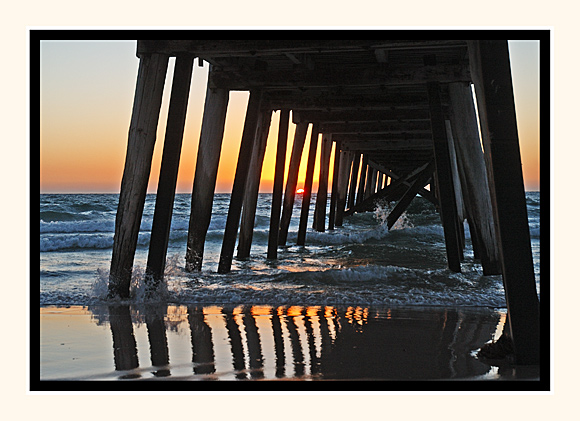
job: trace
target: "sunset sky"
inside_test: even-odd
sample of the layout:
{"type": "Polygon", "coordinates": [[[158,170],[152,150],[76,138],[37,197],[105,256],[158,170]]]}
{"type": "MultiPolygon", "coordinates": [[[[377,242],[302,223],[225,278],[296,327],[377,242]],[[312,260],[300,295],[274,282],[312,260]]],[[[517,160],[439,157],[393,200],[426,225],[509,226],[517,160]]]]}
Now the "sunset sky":
{"type": "MultiPolygon", "coordinates": [[[[41,43],[40,118],[40,193],[88,192],[117,193],[120,188],[139,60],[136,56],[136,41],[45,41],[41,43]]],[[[539,190],[539,43],[534,41],[509,42],[515,91],[516,108],[526,190],[539,190]]],[[[196,61],[190,94],[177,189],[178,193],[190,193],[192,188],[207,78],[208,65],[199,68],[196,61]]],[[[231,192],[248,96],[246,92],[231,92],[216,192],[231,192]]],[[[172,58],[167,76],[149,187],[149,192],[156,192],[173,69],[172,58]]],[[[260,192],[271,192],[274,168],[279,113],[274,113],[264,163],[260,192]]],[[[289,136],[288,157],[295,127],[291,124],[289,136]]],[[[305,175],[305,165],[302,164],[299,187],[305,175]]],[[[308,151],[309,131],[304,152],[304,162],[308,151]]]]}

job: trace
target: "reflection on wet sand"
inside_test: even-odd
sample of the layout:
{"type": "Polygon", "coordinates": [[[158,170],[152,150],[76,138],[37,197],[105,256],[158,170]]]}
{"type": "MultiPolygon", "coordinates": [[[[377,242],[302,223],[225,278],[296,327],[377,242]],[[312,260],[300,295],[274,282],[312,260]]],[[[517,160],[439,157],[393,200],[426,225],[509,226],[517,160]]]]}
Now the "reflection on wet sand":
{"type": "MultiPolygon", "coordinates": [[[[156,377],[173,377],[176,365],[183,368],[184,361],[170,361],[167,332],[181,336],[188,334],[191,340],[190,377],[209,380],[280,379],[381,379],[392,380],[415,379],[458,379],[483,375],[489,372],[490,367],[474,358],[473,351],[492,339],[500,317],[498,313],[490,311],[475,315],[471,312],[455,309],[436,311],[411,311],[405,308],[377,309],[358,307],[249,306],[227,307],[171,306],[163,305],[134,308],[126,306],[108,306],[108,319],[113,339],[113,354],[115,370],[119,371],[119,378],[143,378],[148,370],[156,377]],[[146,323],[152,369],[140,369],[134,328],[142,322],[146,323]]],[[[101,312],[97,318],[103,322],[101,312]]]]}

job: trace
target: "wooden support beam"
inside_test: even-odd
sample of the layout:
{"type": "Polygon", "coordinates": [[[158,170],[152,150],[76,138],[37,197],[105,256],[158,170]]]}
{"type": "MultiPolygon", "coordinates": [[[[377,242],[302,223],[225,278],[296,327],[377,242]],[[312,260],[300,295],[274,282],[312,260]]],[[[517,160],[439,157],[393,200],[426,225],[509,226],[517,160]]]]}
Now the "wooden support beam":
{"type": "Polygon", "coordinates": [[[351,175],[350,184],[347,207],[352,208],[355,203],[356,192],[359,173],[359,170],[361,158],[361,153],[355,153],[353,159],[351,175]]]}
{"type": "Polygon", "coordinates": [[[337,195],[338,191],[338,185],[341,159],[340,158],[340,142],[334,142],[335,148],[332,184],[330,205],[329,218],[329,222],[328,229],[332,231],[335,227],[337,195]]]}
{"type": "MultiPolygon", "coordinates": [[[[428,119],[423,121],[403,122],[396,121],[386,122],[375,122],[371,121],[361,122],[352,121],[348,122],[328,122],[321,124],[321,129],[324,129],[334,134],[352,134],[367,133],[393,135],[402,135],[417,136],[430,135],[431,131],[428,119]]],[[[388,113],[384,111],[383,113],[388,113]]]]}
{"type": "Polygon", "coordinates": [[[474,81],[485,153],[489,156],[489,181],[492,193],[492,203],[496,217],[504,283],[511,332],[517,364],[538,364],[540,356],[540,314],[533,263],[521,161],[508,47],[506,39],[499,41],[468,41],[470,61],[474,81]]]}
{"type": "Polygon", "coordinates": [[[482,150],[471,88],[468,83],[455,83],[449,85],[449,93],[451,105],[451,120],[452,130],[455,135],[455,147],[457,154],[459,171],[462,176],[463,194],[470,226],[472,242],[478,249],[478,256],[481,260],[484,275],[494,275],[501,274],[501,267],[488,181],[484,158],[482,150]]]}
{"type": "Polygon", "coordinates": [[[168,56],[158,54],[142,55],[140,60],[133,108],[128,138],[127,152],[116,217],[114,239],[108,289],[109,297],[129,298],[133,263],[150,174],[151,164],[157,129],[168,62],[168,56]]]}
{"type": "Polygon", "coordinates": [[[252,155],[248,177],[245,196],[243,204],[238,246],[237,258],[245,258],[249,257],[253,235],[260,180],[269,130],[271,122],[272,110],[263,110],[260,119],[259,127],[256,133],[256,146],[252,155]]]}
{"type": "Polygon", "coordinates": [[[364,199],[364,193],[366,182],[366,177],[368,169],[369,163],[369,156],[365,153],[363,156],[361,170],[357,192],[356,203],[357,205],[361,203],[364,199]]]}
{"type": "Polygon", "coordinates": [[[274,183],[273,188],[271,212],[268,244],[267,259],[277,259],[277,254],[278,240],[282,200],[283,187],[286,155],[290,110],[286,109],[280,110],[280,117],[275,168],[274,183]]]}
{"type": "Polygon", "coordinates": [[[343,220],[346,203],[347,190],[351,167],[352,156],[351,152],[341,151],[340,161],[340,168],[337,188],[336,213],[335,226],[343,226],[343,220]]]}
{"type": "Polygon", "coordinates": [[[308,69],[304,67],[291,70],[273,70],[245,69],[241,68],[234,72],[223,70],[213,73],[208,80],[212,87],[235,90],[278,88],[300,86],[306,88],[311,88],[335,86],[359,86],[363,87],[371,85],[390,86],[401,86],[434,82],[445,83],[470,80],[469,68],[462,64],[437,65],[413,68],[409,66],[401,67],[392,66],[387,69],[377,63],[374,68],[368,65],[364,69],[358,68],[345,68],[338,72],[330,73],[325,68],[317,69],[308,69]]]}
{"type": "Polygon", "coordinates": [[[389,111],[381,110],[349,110],[347,111],[298,111],[293,113],[293,122],[296,124],[303,122],[317,121],[322,124],[327,123],[342,123],[355,122],[359,123],[366,122],[374,123],[381,122],[397,122],[401,120],[408,121],[429,121],[429,114],[427,110],[393,110],[389,111]]]}
{"type": "MultiPolygon", "coordinates": [[[[433,188],[429,191],[422,187],[419,192],[420,195],[438,207],[439,205],[438,201],[435,197],[434,193],[435,189],[433,188]]],[[[386,174],[390,178],[392,182],[401,178],[398,174],[396,174],[390,170],[377,163],[373,161],[370,161],[373,166],[381,171],[386,174]]],[[[409,181],[403,181],[407,186],[411,185],[409,181]]],[[[417,171],[414,171],[410,174],[413,174],[417,171]]]]}
{"type": "MultiPolygon", "coordinates": [[[[277,55],[289,53],[294,55],[302,53],[339,52],[347,53],[353,51],[373,51],[377,49],[394,50],[407,49],[412,50],[416,49],[421,50],[436,48],[452,49],[465,47],[465,40],[425,40],[421,41],[415,40],[365,40],[351,39],[345,40],[332,38],[320,40],[308,38],[298,40],[260,39],[259,36],[264,35],[259,32],[252,34],[259,39],[215,40],[194,39],[184,40],[138,40],[137,47],[137,55],[159,52],[171,55],[187,52],[203,57],[227,57],[232,55],[246,57],[277,55]]],[[[308,35],[316,37],[315,31],[308,35]]]]}
{"type": "Polygon", "coordinates": [[[433,145],[440,198],[440,212],[444,230],[448,263],[449,269],[455,272],[461,272],[460,257],[460,249],[457,228],[457,214],[451,167],[451,163],[445,123],[440,100],[440,88],[438,83],[431,83],[427,85],[429,98],[433,137],[433,145]]]}
{"type": "Polygon", "coordinates": [[[251,91],[243,131],[238,159],[228,212],[218,267],[218,273],[222,274],[227,273],[231,270],[231,266],[240,220],[240,216],[244,198],[252,154],[253,154],[257,127],[260,113],[262,92],[258,90],[256,91],[251,91]]]}
{"type": "Polygon", "coordinates": [[[329,169],[332,146],[332,135],[323,134],[323,137],[320,158],[320,166],[319,185],[316,202],[313,229],[319,232],[324,232],[325,230],[326,207],[327,201],[328,189],[329,169]]]}
{"type": "Polygon", "coordinates": [[[315,163],[318,144],[319,131],[319,127],[318,123],[313,123],[312,127],[309,150],[307,165],[307,169],[304,186],[304,190],[302,198],[302,205],[297,238],[297,245],[304,245],[306,236],[307,224],[310,204],[315,163]]]}
{"type": "Polygon", "coordinates": [[[287,240],[288,232],[292,214],[298,178],[299,167],[304,146],[309,122],[304,122],[297,125],[295,133],[294,141],[284,195],[284,199],[278,239],[278,245],[285,245],[287,240]]]}
{"type": "MultiPolygon", "coordinates": [[[[413,182],[427,167],[430,163],[425,163],[404,177],[397,177],[388,185],[381,190],[358,203],[352,208],[345,212],[345,216],[351,215],[358,212],[362,212],[371,211],[375,209],[378,202],[383,200],[389,202],[400,199],[404,193],[411,186],[413,182]]],[[[422,190],[421,187],[418,192],[420,194],[422,190]]]]}
{"type": "Polygon", "coordinates": [[[344,215],[349,216],[355,213],[372,211],[376,208],[379,201],[384,201],[389,202],[400,199],[408,187],[402,178],[370,196],[346,211],[344,215]]]}
{"type": "Polygon", "coordinates": [[[431,162],[428,167],[421,172],[414,182],[407,190],[399,201],[387,217],[387,228],[390,230],[402,214],[408,207],[419,191],[422,188],[427,184],[432,176],[434,166],[434,162],[431,162]]]}
{"type": "Polygon", "coordinates": [[[149,287],[153,292],[157,284],[163,280],[170,229],[183,137],[194,60],[193,56],[181,56],[176,58],[174,72],[164,145],[154,212],[146,271],[149,287]]]}
{"type": "Polygon", "coordinates": [[[195,175],[193,184],[185,266],[187,271],[200,271],[202,267],[205,239],[210,223],[218,168],[221,152],[226,116],[229,98],[229,90],[213,90],[208,87],[206,93],[204,110],[197,156],[195,175]]]}

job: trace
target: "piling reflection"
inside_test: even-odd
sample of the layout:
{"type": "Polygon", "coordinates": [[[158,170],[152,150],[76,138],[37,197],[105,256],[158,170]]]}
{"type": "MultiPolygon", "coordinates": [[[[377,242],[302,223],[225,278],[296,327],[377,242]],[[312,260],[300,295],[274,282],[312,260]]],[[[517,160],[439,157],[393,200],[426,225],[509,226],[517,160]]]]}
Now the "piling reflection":
{"type": "Polygon", "coordinates": [[[157,377],[197,377],[210,380],[285,379],[446,379],[471,377],[487,373],[491,367],[475,359],[473,352],[493,337],[500,315],[492,311],[475,314],[456,309],[432,311],[421,311],[405,309],[376,309],[360,307],[300,306],[240,306],[236,307],[166,306],[150,306],[135,308],[127,306],[108,306],[108,320],[113,338],[113,355],[115,368],[123,378],[145,377],[145,372],[157,377]],[[140,367],[134,330],[145,322],[149,344],[151,367],[140,367]],[[180,354],[171,361],[169,345],[185,339],[190,342],[188,357],[180,354]],[[189,373],[176,373],[189,365],[189,373]],[[168,342],[168,331],[174,339],[168,342]]]}
{"type": "Polygon", "coordinates": [[[191,334],[192,357],[192,361],[194,365],[194,374],[210,374],[215,372],[215,361],[211,329],[205,319],[203,308],[195,307],[188,307],[188,318],[191,334]]]}

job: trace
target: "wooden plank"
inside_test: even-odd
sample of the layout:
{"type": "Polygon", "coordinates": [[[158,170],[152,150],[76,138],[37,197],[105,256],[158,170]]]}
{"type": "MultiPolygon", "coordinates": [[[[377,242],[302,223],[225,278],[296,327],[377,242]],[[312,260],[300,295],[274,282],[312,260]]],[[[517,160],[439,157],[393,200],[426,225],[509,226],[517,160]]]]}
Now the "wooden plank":
{"type": "Polygon", "coordinates": [[[503,278],[511,330],[507,332],[513,341],[517,364],[538,364],[540,356],[540,322],[539,302],[536,289],[521,161],[508,47],[506,39],[500,41],[472,41],[468,42],[470,61],[474,76],[474,80],[485,152],[489,155],[488,166],[489,181],[492,193],[492,203],[498,227],[498,239],[502,265],[503,278]]]}
{"type": "Polygon", "coordinates": [[[274,181],[272,199],[269,235],[267,255],[268,259],[277,259],[277,254],[278,240],[280,221],[283,188],[287,143],[289,120],[289,116],[290,110],[280,110],[280,117],[277,148],[274,181]]]}
{"type": "Polygon", "coordinates": [[[269,130],[271,122],[271,110],[263,110],[260,119],[260,126],[256,134],[256,139],[257,147],[254,148],[254,152],[251,160],[246,189],[246,194],[243,202],[241,223],[239,236],[237,257],[241,259],[249,257],[250,253],[254,227],[260,180],[269,130]]]}
{"type": "Polygon", "coordinates": [[[193,66],[193,57],[176,57],[166,130],[153,219],[146,270],[149,286],[153,292],[158,283],[163,280],[170,229],[183,137],[193,66]]]}
{"type": "Polygon", "coordinates": [[[234,249],[240,221],[240,216],[243,203],[250,164],[254,148],[256,133],[260,112],[262,92],[258,91],[251,91],[244,126],[238,159],[228,212],[218,267],[218,273],[222,274],[227,273],[231,270],[234,249]]]}
{"type": "Polygon", "coordinates": [[[292,214],[299,172],[300,162],[305,142],[308,127],[308,123],[304,122],[297,125],[295,133],[294,141],[286,184],[284,198],[282,214],[280,225],[280,229],[278,237],[278,245],[285,245],[287,240],[288,232],[292,214]]]}
{"type": "Polygon", "coordinates": [[[440,213],[443,225],[445,237],[447,258],[449,269],[455,272],[461,272],[460,257],[460,248],[457,230],[457,214],[454,189],[453,185],[451,165],[448,142],[444,118],[441,107],[440,96],[440,88],[438,83],[429,83],[428,87],[433,137],[433,145],[440,198],[440,213]]]}
{"type": "Polygon", "coordinates": [[[462,173],[463,192],[470,225],[472,239],[479,243],[478,256],[481,260],[484,275],[494,275],[501,274],[500,260],[488,181],[483,153],[481,146],[477,119],[470,85],[463,83],[449,84],[449,91],[451,106],[451,120],[452,130],[457,139],[455,143],[460,173],[462,173]]]}
{"type": "Polygon", "coordinates": [[[307,165],[307,169],[304,186],[304,191],[302,197],[302,202],[301,213],[297,238],[297,245],[304,245],[306,236],[307,224],[310,205],[312,187],[318,142],[319,134],[319,126],[317,123],[313,123],[312,128],[307,165]]]}
{"type": "Polygon", "coordinates": [[[192,191],[191,206],[188,234],[185,267],[187,271],[200,271],[202,267],[205,240],[211,219],[213,202],[219,162],[220,158],[227,110],[229,98],[229,90],[213,90],[208,87],[206,91],[205,103],[198,149],[195,174],[192,191]]]}
{"type": "Polygon", "coordinates": [[[324,232],[325,230],[326,207],[328,196],[328,189],[329,169],[332,146],[332,134],[323,134],[322,149],[320,157],[320,166],[319,185],[315,208],[315,213],[313,225],[313,229],[319,232],[324,232]]]}
{"type": "Polygon", "coordinates": [[[129,131],[126,157],[115,224],[115,230],[108,288],[109,297],[129,298],[133,263],[149,178],[163,92],[164,85],[168,62],[168,56],[154,54],[152,55],[143,55],[140,60],[133,109],[129,131]]]}

